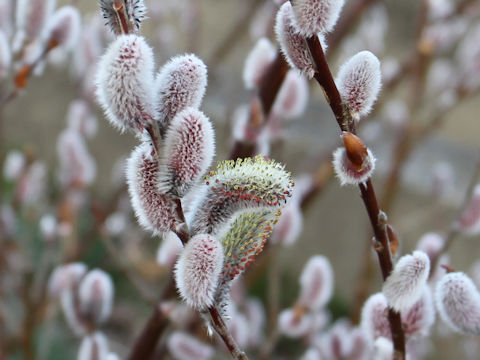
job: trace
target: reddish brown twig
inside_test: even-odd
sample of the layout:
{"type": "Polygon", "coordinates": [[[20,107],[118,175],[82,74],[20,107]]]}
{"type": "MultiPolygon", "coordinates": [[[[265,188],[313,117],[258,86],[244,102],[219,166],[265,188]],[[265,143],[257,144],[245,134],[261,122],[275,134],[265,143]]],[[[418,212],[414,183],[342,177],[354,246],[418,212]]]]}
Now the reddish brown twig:
{"type": "MultiPolygon", "coordinates": [[[[313,61],[316,67],[315,78],[323,90],[326,98],[335,116],[337,122],[341,130],[355,133],[355,129],[354,122],[347,107],[343,102],[336,86],[320,42],[317,36],[306,39],[313,61]]],[[[390,250],[388,237],[386,231],[386,220],[382,218],[381,214],[385,215],[380,211],[374,189],[370,179],[366,183],[359,185],[363,201],[369,217],[371,225],[375,235],[375,241],[377,245],[375,247],[381,270],[384,281],[393,269],[393,265],[390,250]]],[[[400,314],[389,307],[388,316],[391,330],[395,353],[395,359],[405,359],[405,335],[402,326],[400,314]]]]}

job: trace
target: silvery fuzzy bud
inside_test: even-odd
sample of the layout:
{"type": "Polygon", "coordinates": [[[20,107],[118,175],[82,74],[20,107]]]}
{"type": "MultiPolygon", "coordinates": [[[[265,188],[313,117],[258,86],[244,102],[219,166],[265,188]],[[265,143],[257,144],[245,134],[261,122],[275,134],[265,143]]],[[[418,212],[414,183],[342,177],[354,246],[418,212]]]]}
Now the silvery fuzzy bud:
{"type": "Polygon", "coordinates": [[[90,335],[84,337],[80,346],[79,351],[77,356],[77,360],[107,360],[107,356],[109,355],[109,350],[107,338],[105,336],[102,332],[98,331],[90,335]]]}
{"type": "Polygon", "coordinates": [[[153,121],[157,116],[154,106],[154,85],[153,72],[154,68],[153,51],[142,37],[135,35],[120,35],[113,42],[102,57],[98,65],[97,76],[97,94],[98,100],[112,126],[122,131],[128,129],[137,132],[153,121]]]}
{"type": "Polygon", "coordinates": [[[374,347],[374,351],[373,360],[389,360],[393,359],[394,349],[392,341],[389,339],[384,337],[380,337],[375,340],[374,347]]]}
{"type": "Polygon", "coordinates": [[[21,151],[15,150],[11,150],[6,156],[3,166],[3,175],[6,180],[10,181],[14,181],[18,179],[21,175],[25,169],[26,165],[26,159],[24,155],[21,151]]]}
{"type": "Polygon", "coordinates": [[[387,299],[383,293],[378,293],[369,297],[363,306],[361,317],[361,325],[365,330],[374,340],[381,337],[391,338],[390,324],[387,317],[388,305],[387,299]]]}
{"type": "Polygon", "coordinates": [[[87,138],[91,138],[96,135],[98,127],[97,117],[93,115],[89,106],[87,102],[83,100],[78,99],[71,102],[69,106],[66,118],[67,123],[69,128],[73,129],[87,138]]]}
{"type": "Polygon", "coordinates": [[[215,146],[214,133],[212,125],[208,118],[200,111],[193,108],[187,108],[179,113],[173,118],[165,136],[165,141],[163,151],[163,161],[159,187],[162,192],[169,193],[177,196],[182,197],[192,188],[205,173],[210,166],[214,156],[215,150],[215,146]]]}
{"type": "Polygon", "coordinates": [[[175,115],[188,107],[197,108],[199,107],[206,90],[207,80],[207,70],[206,66],[202,60],[193,54],[188,54],[171,58],[160,70],[155,80],[155,88],[154,93],[156,97],[156,104],[159,115],[159,119],[161,131],[165,132],[175,115]]]}
{"type": "Polygon", "coordinates": [[[381,76],[380,63],[377,57],[368,51],[361,51],[352,57],[345,63],[341,67],[335,81],[343,101],[348,107],[354,117],[358,119],[366,115],[370,112],[373,105],[377,97],[381,87],[381,76]]]}
{"type": "Polygon", "coordinates": [[[114,34],[118,35],[132,32],[137,32],[140,28],[141,23],[145,17],[147,10],[144,4],[144,0],[100,0],[100,6],[103,18],[106,20],[106,24],[114,34]],[[123,18],[124,23],[121,22],[123,18]]]}
{"type": "Polygon", "coordinates": [[[260,155],[252,158],[224,161],[218,164],[216,171],[211,171],[205,181],[205,186],[201,189],[202,193],[194,210],[190,228],[192,233],[202,233],[223,234],[238,214],[247,210],[263,210],[274,212],[283,206],[291,195],[293,184],[289,174],[284,170],[284,166],[270,159],[266,159],[260,155]]]}
{"type": "Polygon", "coordinates": [[[181,296],[191,307],[201,310],[204,310],[213,305],[220,274],[222,270],[224,258],[223,249],[219,241],[213,237],[207,234],[200,234],[191,238],[180,255],[175,267],[175,280],[181,296]]]}
{"type": "Polygon", "coordinates": [[[245,87],[250,90],[259,87],[262,79],[268,69],[270,64],[274,61],[277,53],[276,49],[269,39],[262,37],[257,42],[247,56],[243,71],[243,79],[245,87]]]}
{"type": "Polygon", "coordinates": [[[333,284],[334,284],[332,267],[329,261],[326,257],[319,255],[313,257],[308,261],[303,270],[300,279],[300,283],[301,289],[298,303],[314,311],[318,311],[327,304],[331,297],[333,292],[333,284]]]}
{"type": "Polygon", "coordinates": [[[48,42],[48,47],[60,47],[66,50],[71,50],[76,44],[80,35],[81,25],[81,16],[79,10],[72,6],[64,6],[56,11],[49,20],[47,24],[46,34],[45,37],[48,42]]]}
{"type": "Polygon", "coordinates": [[[48,289],[50,296],[56,297],[60,295],[64,290],[71,288],[77,285],[80,281],[87,271],[87,266],[83,263],[77,262],[58,266],[54,270],[50,276],[48,283],[48,289]]]}
{"type": "Polygon", "coordinates": [[[79,307],[83,317],[97,324],[103,323],[110,315],[112,310],[113,296],[114,290],[113,283],[110,276],[105,272],[99,269],[95,269],[88,272],[82,280],[79,286],[78,292],[79,300],[79,307]]]}
{"type": "Polygon", "coordinates": [[[370,149],[368,149],[358,137],[350,133],[344,132],[342,135],[345,147],[339,148],[333,152],[333,165],[337,178],[339,179],[342,186],[347,184],[352,185],[357,185],[366,182],[372,175],[375,168],[376,159],[370,149]]]}
{"type": "Polygon", "coordinates": [[[437,284],[435,294],[436,305],[441,318],[446,323],[452,328],[458,332],[480,335],[480,295],[472,280],[468,276],[463,273],[457,272],[453,272],[445,275],[437,284]]]}
{"type": "Polygon", "coordinates": [[[474,187],[471,199],[468,205],[462,213],[459,219],[456,224],[457,228],[462,232],[467,235],[471,235],[472,236],[480,233],[480,183],[474,187]]]}
{"type": "Polygon", "coordinates": [[[314,35],[318,33],[323,33],[332,31],[337,21],[344,3],[344,0],[296,0],[293,6],[300,31],[302,35],[306,37],[314,35]]]}
{"type": "Polygon", "coordinates": [[[182,332],[176,331],[169,336],[167,340],[167,347],[169,351],[175,359],[184,360],[207,360],[212,358],[216,351],[210,346],[201,342],[190,335],[182,332]]]}
{"type": "Polygon", "coordinates": [[[295,309],[289,309],[291,308],[284,310],[279,314],[278,321],[278,328],[281,333],[289,337],[293,338],[297,338],[303,336],[311,330],[313,323],[313,319],[310,313],[306,313],[298,315],[295,309]]]}
{"type": "Polygon", "coordinates": [[[160,192],[158,188],[160,174],[158,161],[155,155],[153,147],[148,143],[143,143],[135,148],[127,162],[126,175],[131,202],[137,218],[140,225],[156,234],[171,231],[175,231],[182,222],[176,210],[176,204],[171,196],[160,192]]]}
{"type": "Polygon", "coordinates": [[[435,306],[430,288],[426,286],[423,291],[423,293],[419,300],[408,309],[401,314],[402,322],[405,333],[405,335],[409,337],[418,336],[427,336],[429,333],[431,328],[435,321],[435,306]]]}
{"type": "Polygon", "coordinates": [[[169,269],[174,265],[178,257],[181,253],[183,249],[182,242],[175,233],[170,231],[170,232],[164,234],[162,241],[157,251],[156,259],[158,264],[165,267],[169,269]]]}
{"type": "Polygon", "coordinates": [[[298,69],[309,78],[313,78],[315,71],[305,39],[300,33],[300,30],[296,21],[294,12],[290,1],[286,1],[279,9],[276,17],[275,30],[276,36],[282,52],[290,66],[298,69]]]}
{"type": "Polygon", "coordinates": [[[272,111],[275,115],[284,119],[289,119],[301,116],[304,112],[307,106],[309,93],[308,82],[304,77],[299,75],[297,71],[291,69],[287,74],[275,99],[272,111]]]}
{"type": "Polygon", "coordinates": [[[401,312],[408,310],[411,306],[419,300],[422,295],[427,282],[430,270],[430,260],[424,252],[416,250],[412,255],[405,255],[399,259],[394,268],[385,281],[382,290],[388,300],[389,305],[396,311],[401,312]]]}

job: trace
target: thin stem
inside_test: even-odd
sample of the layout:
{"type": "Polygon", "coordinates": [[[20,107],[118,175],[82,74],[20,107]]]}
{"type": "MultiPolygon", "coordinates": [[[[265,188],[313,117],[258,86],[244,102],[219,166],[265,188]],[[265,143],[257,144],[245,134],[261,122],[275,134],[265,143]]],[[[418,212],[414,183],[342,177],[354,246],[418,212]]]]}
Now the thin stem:
{"type": "MultiPolygon", "coordinates": [[[[307,44],[316,68],[315,78],[324,91],[325,96],[334,114],[341,131],[349,131],[355,134],[355,125],[350,113],[341,98],[331,73],[322,48],[317,36],[306,39],[307,44]]],[[[375,248],[378,258],[382,274],[384,280],[388,277],[393,268],[393,264],[391,256],[388,238],[386,231],[386,220],[381,217],[381,213],[371,180],[369,180],[359,185],[360,192],[375,235],[375,248]]],[[[395,354],[395,359],[405,359],[406,350],[405,347],[405,335],[402,326],[400,314],[389,307],[388,314],[395,354]]]]}
{"type": "Polygon", "coordinates": [[[227,347],[233,358],[239,360],[248,360],[248,358],[244,352],[240,350],[238,346],[228,330],[217,308],[214,306],[208,309],[208,311],[214,328],[218,334],[222,339],[227,347]]]}

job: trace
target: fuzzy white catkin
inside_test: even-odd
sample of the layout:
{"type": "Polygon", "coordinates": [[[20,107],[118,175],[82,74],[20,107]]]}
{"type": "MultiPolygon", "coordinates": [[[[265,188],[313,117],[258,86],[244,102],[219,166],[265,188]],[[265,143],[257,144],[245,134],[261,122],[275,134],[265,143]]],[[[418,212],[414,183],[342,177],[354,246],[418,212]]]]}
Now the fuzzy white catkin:
{"type": "Polygon", "coordinates": [[[119,35],[109,47],[99,62],[96,79],[98,100],[112,126],[122,131],[127,129],[138,131],[157,117],[154,106],[154,83],[153,74],[154,68],[153,51],[144,38],[136,35],[119,35]]]}
{"type": "Polygon", "coordinates": [[[341,186],[348,185],[357,185],[363,183],[369,179],[372,175],[375,169],[376,158],[373,154],[370,149],[367,149],[367,154],[363,161],[363,168],[360,170],[355,169],[348,158],[345,148],[342,147],[335,150],[333,154],[333,167],[336,175],[340,182],[341,186]]]}
{"type": "Polygon", "coordinates": [[[176,359],[181,360],[208,360],[212,358],[215,354],[215,350],[210,346],[201,342],[190,335],[182,332],[176,331],[169,336],[167,340],[167,347],[172,356],[176,359]]]}
{"type": "Polygon", "coordinates": [[[114,289],[111,277],[105,272],[98,269],[94,269],[87,273],[87,274],[82,280],[79,286],[79,303],[82,313],[85,314],[96,323],[102,323],[110,316],[112,309],[113,297],[114,289]]]}
{"type": "Polygon", "coordinates": [[[332,31],[337,21],[344,3],[344,0],[296,0],[293,6],[300,31],[303,36],[313,36],[318,33],[323,33],[332,31]]]}
{"type": "Polygon", "coordinates": [[[296,21],[294,12],[290,1],[287,1],[281,6],[276,15],[275,32],[282,52],[285,58],[291,67],[298,69],[309,78],[312,79],[315,72],[307,45],[303,36],[299,32],[300,30],[296,21]]]}
{"type": "Polygon", "coordinates": [[[93,115],[87,102],[83,100],[78,99],[71,102],[69,106],[66,119],[68,127],[78,132],[87,138],[91,138],[96,135],[98,127],[98,122],[97,117],[93,115]]]}
{"type": "Polygon", "coordinates": [[[387,299],[383,293],[376,293],[378,294],[371,295],[363,305],[361,316],[361,326],[369,335],[374,340],[380,337],[384,337],[391,338],[390,324],[386,315],[388,307],[387,299]]]}
{"type": "Polygon", "coordinates": [[[297,71],[291,69],[287,74],[276,97],[272,110],[273,113],[282,118],[286,119],[290,119],[301,116],[304,112],[307,106],[309,93],[308,82],[304,76],[299,75],[297,71]]]}
{"type": "Polygon", "coordinates": [[[277,53],[276,49],[268,38],[260,38],[247,56],[243,71],[243,79],[245,87],[250,90],[258,87],[263,76],[266,72],[269,66],[274,60],[277,53]]]}
{"type": "Polygon", "coordinates": [[[434,305],[432,293],[429,286],[425,286],[423,293],[419,300],[411,307],[406,311],[401,314],[402,322],[405,333],[407,337],[420,336],[427,336],[429,333],[431,328],[435,321],[435,305],[434,305]]]}
{"type": "Polygon", "coordinates": [[[480,233],[480,183],[474,187],[472,196],[468,205],[462,213],[456,225],[457,225],[458,229],[464,233],[464,234],[472,236],[480,233]]]}
{"type": "Polygon", "coordinates": [[[436,305],[440,316],[445,323],[458,332],[480,335],[480,295],[474,283],[466,274],[459,272],[453,272],[445,275],[437,284],[435,294],[436,305]]]}
{"type": "Polygon", "coordinates": [[[373,360],[391,360],[393,357],[393,350],[394,350],[392,341],[389,339],[384,337],[380,337],[375,341],[374,346],[374,353],[373,360]]]}
{"type": "Polygon", "coordinates": [[[181,296],[191,307],[201,310],[205,309],[213,305],[215,293],[217,288],[219,277],[223,267],[224,256],[222,246],[218,240],[207,234],[200,234],[191,238],[180,255],[175,267],[175,280],[181,296]]]}
{"type": "Polygon", "coordinates": [[[126,177],[132,206],[134,210],[139,223],[145,229],[157,234],[174,230],[181,221],[176,210],[176,205],[172,198],[166,194],[160,192],[158,188],[159,180],[159,165],[152,148],[149,143],[143,143],[135,148],[127,162],[126,173],[126,177]]]}
{"type": "Polygon", "coordinates": [[[208,118],[200,111],[193,108],[187,108],[176,115],[172,121],[166,133],[164,147],[162,155],[164,160],[162,165],[159,187],[162,191],[182,197],[197,183],[211,165],[215,151],[215,146],[214,133],[212,125],[208,118]]]}
{"type": "Polygon", "coordinates": [[[207,81],[207,70],[206,66],[202,60],[193,54],[187,54],[171,58],[160,70],[155,80],[155,88],[156,104],[159,115],[159,120],[162,131],[166,131],[171,121],[176,114],[188,107],[198,108],[206,91],[207,81]]]}
{"type": "Polygon", "coordinates": [[[77,356],[77,360],[88,360],[97,359],[101,360],[106,359],[109,353],[108,341],[104,334],[98,331],[90,335],[84,337],[80,346],[79,351],[77,356]]]}
{"type": "Polygon", "coordinates": [[[408,310],[413,304],[419,300],[422,295],[427,282],[430,270],[430,260],[425,252],[416,250],[412,255],[406,255],[400,258],[393,270],[387,278],[384,283],[382,291],[385,295],[390,306],[398,312],[402,312],[408,310]]]}
{"type": "Polygon", "coordinates": [[[300,303],[312,310],[317,311],[327,304],[331,297],[333,292],[334,277],[331,265],[328,259],[324,256],[320,255],[316,255],[309,260],[303,270],[300,279],[300,284],[301,288],[299,300],[300,303]]]}
{"type": "Polygon", "coordinates": [[[302,336],[309,332],[312,327],[313,323],[313,319],[310,313],[303,314],[299,316],[297,316],[294,309],[289,308],[284,310],[279,314],[278,319],[278,328],[281,333],[291,338],[297,338],[302,336]]]}
{"type": "Polygon", "coordinates": [[[61,47],[66,50],[69,50],[73,48],[77,42],[80,34],[81,26],[81,16],[79,10],[72,6],[64,6],[55,12],[49,20],[47,24],[46,37],[48,41],[54,41],[61,47]]]}
{"type": "Polygon", "coordinates": [[[380,63],[377,57],[369,51],[361,51],[349,59],[340,69],[335,82],[341,95],[342,99],[347,105],[354,116],[360,118],[368,114],[371,110],[381,88],[381,76],[380,63]]]}
{"type": "Polygon", "coordinates": [[[25,157],[21,151],[15,150],[11,150],[7,155],[3,167],[3,175],[6,180],[13,181],[19,178],[19,177],[24,170],[26,165],[26,161],[25,157]]]}
{"type": "Polygon", "coordinates": [[[87,266],[83,263],[77,262],[59,266],[55,268],[50,277],[48,284],[48,289],[50,296],[56,297],[60,295],[61,292],[76,285],[85,274],[87,271],[87,266]]]}

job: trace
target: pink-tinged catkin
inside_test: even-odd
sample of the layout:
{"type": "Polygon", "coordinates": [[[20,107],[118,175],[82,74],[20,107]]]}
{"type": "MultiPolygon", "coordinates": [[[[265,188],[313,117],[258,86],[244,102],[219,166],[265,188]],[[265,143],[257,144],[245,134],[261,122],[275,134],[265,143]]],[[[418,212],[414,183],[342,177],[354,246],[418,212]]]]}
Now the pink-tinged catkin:
{"type": "Polygon", "coordinates": [[[159,178],[159,165],[153,149],[152,145],[148,143],[143,143],[135,148],[127,162],[126,175],[131,202],[137,218],[140,225],[156,234],[175,230],[182,223],[177,212],[177,206],[173,198],[166,194],[162,193],[158,190],[159,178]]]}
{"type": "Polygon", "coordinates": [[[25,41],[31,41],[39,37],[44,30],[46,24],[55,9],[56,0],[18,0],[16,3],[16,33],[13,42],[14,53],[15,52],[19,51],[25,41]]]}
{"type": "Polygon", "coordinates": [[[77,131],[70,129],[65,129],[59,136],[57,142],[57,153],[60,165],[58,172],[58,176],[61,183],[64,187],[72,186],[81,187],[88,186],[94,181],[96,174],[96,164],[94,159],[88,151],[86,144],[82,136],[77,131]]]}
{"type": "Polygon", "coordinates": [[[174,116],[181,111],[188,107],[198,108],[205,93],[207,82],[207,69],[203,61],[193,54],[186,54],[188,55],[176,56],[169,60],[160,70],[155,80],[155,88],[156,104],[159,115],[160,129],[165,132],[174,116]]]}
{"type": "Polygon", "coordinates": [[[8,41],[7,37],[4,31],[0,30],[0,78],[4,78],[7,76],[10,69],[12,57],[10,45],[8,41]]]}
{"type": "Polygon", "coordinates": [[[152,50],[143,37],[135,35],[120,35],[109,47],[99,62],[96,79],[98,100],[111,124],[116,128],[122,131],[128,129],[137,132],[148,125],[151,121],[157,117],[154,106],[154,82],[153,77],[154,63],[152,50]]]}
{"type": "Polygon", "coordinates": [[[79,285],[78,293],[80,310],[82,314],[82,317],[97,324],[105,322],[110,316],[112,309],[113,298],[114,290],[113,283],[110,276],[102,270],[95,269],[88,272],[82,280],[79,285]]]}
{"type": "Polygon", "coordinates": [[[245,87],[250,90],[259,87],[262,78],[268,69],[269,65],[273,62],[277,53],[276,49],[269,39],[265,38],[260,38],[247,56],[243,71],[243,79],[245,87]]]}
{"type": "Polygon", "coordinates": [[[384,283],[382,291],[387,299],[390,306],[398,312],[402,312],[407,310],[415,303],[419,300],[422,295],[427,282],[430,270],[430,260],[426,253],[417,250],[411,255],[406,255],[400,258],[393,270],[387,278],[384,283]]]}
{"type": "Polygon", "coordinates": [[[345,148],[341,147],[334,151],[333,156],[333,165],[336,175],[339,180],[341,185],[357,185],[366,182],[372,175],[375,169],[376,159],[370,149],[367,149],[363,162],[363,164],[360,170],[354,167],[349,159],[345,148]]]}
{"type": "Polygon", "coordinates": [[[293,338],[297,338],[302,336],[308,333],[312,329],[313,323],[313,318],[311,314],[307,313],[302,314],[298,314],[294,309],[289,308],[281,312],[278,317],[278,330],[283,334],[289,337],[293,338]]]}
{"type": "Polygon", "coordinates": [[[381,87],[381,76],[380,63],[377,57],[368,51],[361,51],[348,60],[340,69],[335,81],[343,101],[349,108],[355,118],[359,119],[369,113],[377,97],[381,87]]]}
{"type": "Polygon", "coordinates": [[[388,305],[386,297],[383,293],[378,293],[369,297],[362,308],[361,321],[361,325],[365,330],[374,340],[381,337],[391,338],[390,324],[386,315],[388,310],[388,305]]]}
{"type": "MultiPolygon", "coordinates": [[[[140,29],[141,23],[145,17],[147,10],[144,4],[144,0],[124,0],[122,2],[125,7],[119,10],[127,16],[127,31],[132,32],[136,32],[140,29]]],[[[107,25],[114,34],[119,35],[124,33],[125,31],[118,15],[114,7],[114,0],[100,0],[100,6],[103,18],[105,19],[107,25]]]]}
{"type": "Polygon", "coordinates": [[[307,106],[309,93],[308,82],[304,77],[299,75],[297,71],[289,70],[276,97],[272,110],[275,115],[285,119],[289,119],[301,116],[304,112],[307,106]]]}
{"type": "Polygon", "coordinates": [[[477,235],[480,231],[480,184],[475,186],[472,196],[468,205],[462,213],[459,219],[456,224],[457,228],[462,232],[467,235],[477,235]]]}
{"type": "Polygon", "coordinates": [[[333,286],[334,282],[333,273],[329,260],[325,257],[321,255],[316,255],[309,260],[303,270],[300,279],[301,290],[300,291],[299,304],[308,308],[314,311],[318,311],[327,304],[331,297],[333,292],[333,286]]]}
{"type": "Polygon", "coordinates": [[[50,276],[48,286],[49,295],[53,297],[58,297],[65,290],[73,287],[77,285],[80,281],[87,271],[87,266],[83,263],[77,262],[63,265],[56,267],[50,276]]]}
{"type": "Polygon", "coordinates": [[[270,159],[259,155],[254,158],[250,158],[224,161],[218,164],[217,169],[209,173],[205,180],[205,185],[201,190],[204,196],[199,196],[196,206],[193,210],[193,216],[190,227],[192,233],[202,233],[223,234],[239,213],[248,210],[265,210],[274,212],[285,205],[287,198],[291,196],[293,185],[290,174],[284,170],[284,166],[270,159]]]}
{"type": "Polygon", "coordinates": [[[190,306],[196,309],[203,310],[213,305],[220,274],[223,266],[224,256],[222,246],[218,240],[207,234],[202,234],[192,237],[185,247],[180,256],[175,267],[175,280],[181,296],[190,306]]]}
{"type": "Polygon", "coordinates": [[[279,8],[276,18],[275,29],[277,40],[278,41],[282,52],[290,66],[298,69],[309,78],[313,78],[315,72],[306,42],[304,38],[300,33],[300,30],[296,21],[294,12],[291,4],[288,0],[279,8]]]}
{"type": "Polygon", "coordinates": [[[307,37],[316,35],[318,33],[323,33],[332,31],[337,21],[344,3],[344,0],[296,0],[293,6],[300,31],[302,35],[307,37]]]}
{"type": "Polygon", "coordinates": [[[480,295],[474,283],[468,276],[463,273],[457,272],[453,272],[445,275],[437,284],[435,294],[435,301],[439,314],[443,321],[456,331],[463,333],[476,334],[480,334],[480,295]]]}
{"type": "Polygon", "coordinates": [[[55,12],[49,20],[47,24],[46,39],[49,43],[46,45],[53,47],[59,46],[66,50],[72,49],[76,44],[80,35],[81,25],[81,16],[79,10],[72,6],[64,6],[55,12]]]}
{"type": "Polygon", "coordinates": [[[87,138],[91,138],[95,136],[97,132],[98,128],[98,121],[96,116],[92,113],[90,108],[87,102],[83,100],[78,99],[71,102],[68,109],[66,120],[69,128],[76,131],[82,135],[87,138]]]}
{"type": "Polygon", "coordinates": [[[373,360],[391,360],[393,357],[394,353],[394,349],[392,341],[389,339],[384,337],[380,337],[375,340],[374,347],[373,360]]]}
{"type": "Polygon", "coordinates": [[[425,286],[421,298],[401,315],[404,330],[407,337],[418,336],[427,336],[429,333],[431,328],[435,321],[435,307],[431,290],[428,286],[425,286]]]}
{"type": "Polygon", "coordinates": [[[170,353],[175,359],[182,360],[208,360],[212,358],[215,354],[215,350],[210,346],[201,342],[190,335],[182,332],[176,331],[171,334],[168,338],[167,343],[167,347],[170,353]]]}
{"type": "Polygon", "coordinates": [[[102,360],[106,360],[109,353],[108,341],[104,334],[99,331],[97,331],[92,334],[84,337],[80,346],[79,351],[77,356],[77,360],[96,360],[94,359],[102,360]]]}
{"type": "Polygon", "coordinates": [[[168,232],[163,235],[162,241],[157,251],[156,259],[158,264],[165,267],[169,269],[172,268],[183,249],[181,241],[178,237],[174,232],[168,232]]]}
{"type": "Polygon", "coordinates": [[[200,111],[193,108],[187,108],[174,117],[166,133],[163,154],[163,161],[159,187],[163,192],[182,197],[196,184],[209,168],[212,162],[215,151],[215,146],[214,133],[212,125],[208,118],[200,111]]]}

